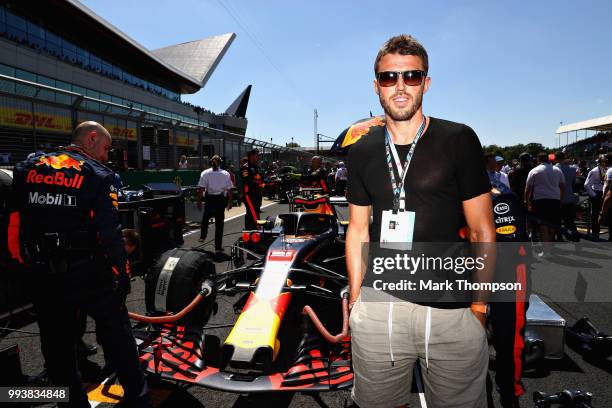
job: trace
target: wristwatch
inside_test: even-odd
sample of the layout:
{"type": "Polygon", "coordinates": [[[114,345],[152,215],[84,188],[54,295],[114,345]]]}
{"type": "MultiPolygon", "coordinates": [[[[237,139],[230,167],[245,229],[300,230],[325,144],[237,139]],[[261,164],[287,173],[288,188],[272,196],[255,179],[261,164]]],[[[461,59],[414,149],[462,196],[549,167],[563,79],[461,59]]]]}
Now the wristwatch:
{"type": "Polygon", "coordinates": [[[475,312],[481,313],[486,315],[487,313],[487,309],[488,305],[486,304],[471,304],[470,309],[475,312]]]}

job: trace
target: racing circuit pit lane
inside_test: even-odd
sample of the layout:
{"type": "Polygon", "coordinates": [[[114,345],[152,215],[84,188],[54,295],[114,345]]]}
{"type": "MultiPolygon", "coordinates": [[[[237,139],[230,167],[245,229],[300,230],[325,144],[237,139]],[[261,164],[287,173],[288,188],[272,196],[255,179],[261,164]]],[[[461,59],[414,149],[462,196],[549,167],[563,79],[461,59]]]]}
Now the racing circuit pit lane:
{"type": "MultiPolygon", "coordinates": [[[[567,346],[565,350],[566,356],[561,360],[548,362],[537,369],[528,369],[523,380],[527,390],[527,395],[521,399],[524,407],[531,407],[531,392],[538,391],[555,393],[567,388],[575,388],[594,393],[593,406],[598,407],[612,407],[612,389],[609,385],[612,378],[612,357],[601,361],[589,362],[567,346]]],[[[225,407],[240,408],[275,407],[306,408],[326,406],[318,403],[312,396],[297,394],[240,395],[212,390],[201,387],[192,387],[186,390],[168,383],[151,385],[152,401],[155,407],[208,408],[225,407]]],[[[565,318],[569,326],[582,316],[587,316],[603,331],[612,331],[612,303],[571,303],[559,304],[546,302],[565,318]]],[[[22,333],[13,333],[0,338],[0,349],[16,344],[20,346],[22,370],[26,375],[37,375],[43,368],[43,364],[38,337],[22,333]]],[[[127,300],[128,310],[144,314],[144,283],[140,278],[132,282],[132,290],[127,300]]],[[[321,393],[320,397],[329,408],[343,408],[347,400],[350,407],[350,393],[346,391],[321,393]]],[[[210,320],[209,325],[226,323],[235,319],[231,301],[221,301],[219,305],[219,312],[210,320]]],[[[240,217],[226,222],[225,227],[226,235],[223,244],[228,249],[242,228],[244,219],[240,217]]],[[[87,380],[98,373],[103,364],[103,354],[100,349],[96,355],[90,357],[83,374],[87,380]]],[[[284,204],[267,207],[261,217],[272,216],[287,211],[288,206],[284,204]]],[[[95,326],[89,321],[85,341],[95,344],[95,326]]],[[[198,246],[197,235],[185,236],[185,247],[198,246]]],[[[38,327],[34,322],[18,328],[25,331],[38,332],[38,327]]],[[[210,333],[224,338],[230,329],[216,329],[210,333]]],[[[218,272],[228,269],[227,262],[220,262],[216,264],[218,272]]],[[[412,393],[411,406],[420,407],[417,395],[412,393]]],[[[96,406],[102,408],[115,406],[109,402],[101,402],[96,406]]],[[[500,407],[494,394],[495,407],[500,407]]],[[[494,375],[494,371],[490,369],[490,375],[494,375]]]]}

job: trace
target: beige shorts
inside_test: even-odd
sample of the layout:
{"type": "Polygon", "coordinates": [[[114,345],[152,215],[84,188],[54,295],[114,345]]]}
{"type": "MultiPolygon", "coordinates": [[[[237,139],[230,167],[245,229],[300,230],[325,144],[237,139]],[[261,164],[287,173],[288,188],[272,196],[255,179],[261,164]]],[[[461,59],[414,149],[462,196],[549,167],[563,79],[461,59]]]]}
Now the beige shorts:
{"type": "Polygon", "coordinates": [[[420,360],[426,399],[429,408],[455,407],[475,408],[486,407],[486,377],[488,362],[488,349],[485,330],[469,308],[453,309],[443,309],[431,308],[429,341],[426,348],[425,336],[427,315],[427,307],[407,302],[364,302],[358,300],[353,307],[350,317],[354,376],[353,399],[361,408],[375,407],[380,408],[400,406],[409,402],[414,364],[420,360]],[[389,329],[389,307],[393,303],[391,317],[391,335],[389,329]]]}

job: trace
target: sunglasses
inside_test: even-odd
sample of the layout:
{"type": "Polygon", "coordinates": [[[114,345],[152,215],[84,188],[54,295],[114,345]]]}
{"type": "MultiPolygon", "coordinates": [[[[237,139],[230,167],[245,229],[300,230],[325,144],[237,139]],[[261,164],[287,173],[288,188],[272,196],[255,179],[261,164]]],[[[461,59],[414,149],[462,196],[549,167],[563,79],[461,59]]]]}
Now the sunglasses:
{"type": "Polygon", "coordinates": [[[376,73],[376,77],[380,86],[385,87],[395,86],[397,84],[399,76],[402,76],[404,84],[408,86],[418,86],[422,84],[427,75],[425,71],[419,70],[411,70],[409,71],[398,72],[392,71],[384,71],[376,73]]]}

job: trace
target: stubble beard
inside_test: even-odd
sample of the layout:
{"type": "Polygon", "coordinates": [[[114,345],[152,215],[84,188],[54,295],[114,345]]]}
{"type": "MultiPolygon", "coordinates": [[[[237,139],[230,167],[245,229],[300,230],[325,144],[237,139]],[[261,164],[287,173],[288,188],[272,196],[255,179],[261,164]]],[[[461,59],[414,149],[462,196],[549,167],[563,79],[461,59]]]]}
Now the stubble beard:
{"type": "Polygon", "coordinates": [[[423,90],[424,89],[420,89],[416,96],[415,100],[409,94],[401,93],[392,94],[386,101],[380,92],[379,94],[379,100],[382,107],[386,115],[394,121],[407,121],[411,120],[416,113],[422,106],[423,90]],[[410,106],[402,109],[397,109],[392,106],[392,99],[400,95],[409,97],[413,102],[410,106]]]}

